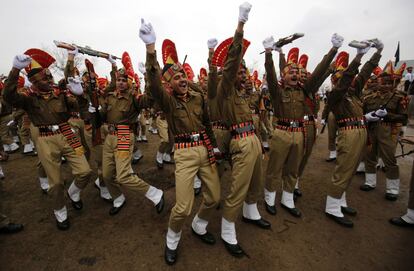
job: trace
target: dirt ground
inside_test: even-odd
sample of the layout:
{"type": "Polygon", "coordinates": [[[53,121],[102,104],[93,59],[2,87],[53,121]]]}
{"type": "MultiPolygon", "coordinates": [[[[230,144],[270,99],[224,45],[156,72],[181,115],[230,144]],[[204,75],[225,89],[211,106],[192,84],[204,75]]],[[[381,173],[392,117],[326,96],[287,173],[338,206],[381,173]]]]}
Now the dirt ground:
{"type": "MultiPolygon", "coordinates": [[[[141,195],[127,193],[127,204],[119,214],[113,217],[108,214],[110,205],[99,198],[98,192],[91,183],[83,192],[84,209],[80,211],[74,210],[67,199],[71,229],[65,233],[57,230],[51,208],[51,199],[41,193],[36,172],[36,157],[25,157],[19,153],[11,155],[10,160],[2,164],[6,177],[0,184],[0,195],[4,211],[12,220],[25,224],[24,232],[13,235],[0,235],[0,270],[232,270],[414,270],[414,230],[395,227],[388,223],[389,218],[405,213],[408,199],[409,181],[412,157],[399,159],[401,175],[401,196],[395,203],[384,200],[385,175],[379,172],[379,183],[377,189],[368,193],[359,190],[359,186],[363,181],[363,176],[355,176],[347,194],[349,205],[358,209],[358,214],[353,220],[355,224],[353,229],[341,227],[326,217],[324,213],[327,183],[330,179],[335,163],[324,162],[327,155],[327,131],[318,137],[302,183],[303,196],[296,204],[304,216],[298,220],[279,207],[277,216],[267,215],[262,202],[258,205],[263,217],[272,223],[272,230],[263,230],[239,221],[236,225],[239,242],[250,256],[239,260],[229,255],[220,241],[220,210],[209,223],[209,230],[216,236],[217,244],[213,246],[203,244],[191,234],[191,217],[185,224],[179,249],[179,258],[175,266],[169,267],[164,263],[163,255],[168,218],[175,199],[173,165],[168,165],[162,170],[157,169],[154,161],[156,149],[159,141],[158,136],[149,135],[149,143],[139,144],[145,156],[134,168],[138,175],[157,187],[165,189],[166,207],[163,213],[158,215],[150,202],[141,195]]],[[[71,183],[70,169],[64,164],[62,173],[67,186],[71,183]]],[[[226,172],[221,184],[225,194],[229,171],[226,172]]],[[[193,209],[193,216],[201,201],[198,196],[193,209]]],[[[414,129],[409,129],[408,134],[414,135],[414,129]]]]}

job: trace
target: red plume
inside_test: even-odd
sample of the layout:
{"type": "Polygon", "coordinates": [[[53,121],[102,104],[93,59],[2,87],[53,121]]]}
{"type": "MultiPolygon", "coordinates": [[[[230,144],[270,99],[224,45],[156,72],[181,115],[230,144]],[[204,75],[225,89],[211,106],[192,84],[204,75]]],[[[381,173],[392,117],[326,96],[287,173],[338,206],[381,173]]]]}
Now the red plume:
{"type": "MultiPolygon", "coordinates": [[[[219,67],[223,67],[225,62],[227,58],[228,50],[233,40],[233,38],[227,38],[229,39],[224,40],[216,49],[212,58],[212,64],[215,66],[219,67]]],[[[249,40],[243,39],[243,56],[250,44],[249,40]]]]}
{"type": "Polygon", "coordinates": [[[252,78],[253,82],[256,82],[258,78],[258,73],[256,69],[253,73],[252,78]]]}
{"type": "MultiPolygon", "coordinates": [[[[178,63],[178,56],[174,42],[168,39],[165,39],[162,44],[162,54],[163,64],[165,65],[167,62],[168,58],[172,58],[171,59],[174,63],[178,63]]],[[[171,62],[170,64],[172,64],[171,62]]]]}
{"type": "Polygon", "coordinates": [[[377,76],[379,76],[382,72],[382,67],[381,69],[378,65],[373,71],[373,74],[377,76]]]}
{"type": "Polygon", "coordinates": [[[24,54],[29,55],[32,59],[32,65],[29,65],[31,66],[25,68],[26,72],[28,72],[32,69],[33,61],[33,60],[39,64],[42,68],[47,68],[53,63],[56,61],[51,55],[46,52],[39,49],[33,48],[32,49],[28,49],[24,54]]]}
{"type": "Polygon", "coordinates": [[[135,73],[134,76],[135,81],[136,85],[136,86],[139,90],[140,86],[140,82],[138,74],[135,73]]]}
{"type": "Polygon", "coordinates": [[[104,89],[107,85],[108,84],[108,80],[105,78],[101,78],[103,77],[99,78],[98,77],[97,81],[99,89],[104,89]]]}
{"type": "Polygon", "coordinates": [[[335,64],[336,70],[343,70],[348,67],[349,58],[349,54],[347,52],[343,51],[339,53],[335,61],[335,64]]]}
{"type": "Polygon", "coordinates": [[[302,68],[306,69],[308,61],[308,56],[306,54],[302,54],[299,59],[298,65],[302,68]]]}
{"type": "Polygon", "coordinates": [[[131,59],[128,53],[126,52],[125,51],[122,55],[122,63],[127,73],[129,79],[130,78],[132,81],[134,78],[135,73],[133,68],[131,59]]]}
{"type": "Polygon", "coordinates": [[[25,78],[21,76],[19,76],[18,81],[18,88],[23,88],[25,83],[25,78]]]}
{"type": "Polygon", "coordinates": [[[287,64],[294,64],[292,63],[298,64],[299,50],[299,48],[295,47],[293,48],[291,48],[288,53],[287,60],[287,64]]]}
{"type": "Polygon", "coordinates": [[[186,74],[187,78],[191,81],[193,81],[194,76],[195,76],[193,71],[191,67],[188,63],[184,63],[183,66],[183,68],[186,74]]]}

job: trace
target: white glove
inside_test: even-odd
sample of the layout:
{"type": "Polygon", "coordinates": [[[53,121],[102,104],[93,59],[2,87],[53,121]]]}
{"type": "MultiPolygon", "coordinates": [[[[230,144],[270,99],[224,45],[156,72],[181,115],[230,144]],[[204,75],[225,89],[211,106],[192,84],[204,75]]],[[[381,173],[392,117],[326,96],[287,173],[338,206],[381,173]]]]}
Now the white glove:
{"type": "Polygon", "coordinates": [[[72,77],[70,77],[66,80],[68,81],[67,86],[70,92],[77,96],[79,96],[83,94],[83,89],[80,78],[78,76],[74,78],[72,77]]]}
{"type": "Polygon", "coordinates": [[[26,55],[22,54],[24,55],[16,55],[13,60],[13,67],[20,70],[26,67],[30,64],[32,60],[30,56],[26,55]]]}
{"type": "Polygon", "coordinates": [[[239,6],[239,22],[246,23],[248,20],[248,16],[250,11],[252,7],[251,3],[245,2],[243,4],[239,6]]]}
{"type": "Polygon", "coordinates": [[[321,124],[323,127],[326,123],[326,120],[325,119],[321,119],[321,124]]]}
{"type": "Polygon", "coordinates": [[[218,149],[220,148],[215,147],[214,149],[213,147],[213,151],[215,154],[219,154],[222,152],[218,149]]]}
{"type": "Polygon", "coordinates": [[[377,39],[375,39],[371,40],[371,41],[373,45],[373,47],[377,48],[378,49],[383,49],[384,47],[384,45],[381,40],[377,39]]]}
{"type": "Polygon", "coordinates": [[[273,36],[272,36],[265,38],[262,43],[263,43],[264,48],[267,49],[273,49],[274,44],[274,40],[273,36]]]}
{"type": "Polygon", "coordinates": [[[371,46],[371,44],[370,43],[366,41],[362,41],[362,43],[366,43],[368,46],[365,48],[359,49],[361,48],[357,48],[357,54],[365,54],[370,50],[371,46]]]}
{"type": "Polygon", "coordinates": [[[27,77],[28,76],[23,77],[25,78],[24,84],[24,88],[25,88],[29,89],[32,85],[32,84],[27,77]]]}
{"type": "Polygon", "coordinates": [[[207,43],[209,49],[213,49],[217,46],[218,42],[216,38],[212,38],[208,40],[207,43]]]}
{"type": "Polygon", "coordinates": [[[139,62],[138,65],[138,70],[143,74],[147,73],[146,72],[145,64],[143,62],[139,62]]]}
{"type": "Polygon", "coordinates": [[[283,53],[282,48],[281,47],[277,47],[275,43],[273,46],[273,50],[277,51],[279,54],[283,53]]]}
{"type": "Polygon", "coordinates": [[[155,43],[156,39],[155,31],[154,30],[151,24],[152,23],[145,23],[144,19],[141,19],[141,26],[139,30],[139,36],[143,41],[146,45],[152,44],[155,43]]]}
{"type": "Polygon", "coordinates": [[[6,125],[8,127],[12,126],[16,123],[15,122],[14,120],[10,120],[6,125]]]}
{"type": "MultiPolygon", "coordinates": [[[[96,113],[96,108],[90,103],[89,102],[88,112],[91,113],[96,113]]],[[[98,107],[98,110],[102,110],[100,109],[102,108],[100,104],[98,107]]]]}
{"type": "Polygon", "coordinates": [[[67,52],[68,50],[68,54],[70,54],[74,56],[76,56],[79,52],[78,47],[77,49],[76,45],[74,50],[69,50],[68,48],[67,52]]]}
{"type": "Polygon", "coordinates": [[[336,33],[335,32],[332,36],[331,40],[333,47],[334,47],[338,48],[342,46],[344,39],[344,38],[336,33]]]}
{"type": "Polygon", "coordinates": [[[107,59],[109,63],[110,62],[112,65],[116,65],[116,59],[113,57],[115,56],[109,55],[107,59]]]}
{"type": "Polygon", "coordinates": [[[366,114],[365,115],[365,119],[369,122],[375,122],[379,120],[380,118],[374,115],[375,113],[376,112],[372,111],[366,114]]]}
{"type": "Polygon", "coordinates": [[[387,110],[385,109],[379,109],[375,111],[375,115],[381,118],[385,117],[387,114],[387,110]]]}

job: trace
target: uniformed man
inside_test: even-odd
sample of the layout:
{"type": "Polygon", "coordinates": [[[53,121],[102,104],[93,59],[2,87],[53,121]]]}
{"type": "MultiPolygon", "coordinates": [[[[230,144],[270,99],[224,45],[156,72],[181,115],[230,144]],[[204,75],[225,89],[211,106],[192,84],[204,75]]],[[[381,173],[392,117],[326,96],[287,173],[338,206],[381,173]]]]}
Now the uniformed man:
{"type": "Polygon", "coordinates": [[[386,190],[385,199],[395,201],[399,193],[399,167],[396,160],[395,155],[398,137],[402,126],[405,126],[408,120],[407,100],[405,92],[396,89],[402,75],[402,70],[394,71],[392,62],[388,62],[387,67],[378,77],[378,84],[371,86],[363,96],[364,110],[365,113],[375,111],[376,120],[369,122],[368,129],[369,146],[365,161],[365,182],[360,188],[364,191],[370,191],[375,189],[377,181],[376,169],[378,157],[381,157],[385,165],[386,185],[386,190]]]}
{"type": "MultiPolygon", "coordinates": [[[[54,198],[54,212],[56,219],[58,229],[63,230],[67,230],[70,225],[67,215],[67,211],[64,199],[64,185],[61,176],[61,159],[63,155],[67,160],[72,169],[72,172],[75,178],[68,190],[68,195],[72,202],[72,206],[77,210],[82,209],[83,205],[80,196],[81,190],[86,186],[90,179],[91,170],[84,155],[84,150],[79,140],[72,131],[67,121],[70,117],[69,111],[78,110],[78,104],[74,98],[68,98],[65,93],[53,88],[53,78],[47,67],[42,67],[36,59],[39,54],[35,54],[33,59],[28,55],[17,55],[13,61],[13,67],[10,73],[4,92],[5,101],[16,107],[24,109],[28,114],[34,126],[38,127],[40,136],[37,140],[37,145],[39,158],[46,172],[50,184],[49,193],[54,198]],[[32,84],[33,95],[27,96],[17,93],[17,81],[20,70],[29,66],[28,77],[32,84]]],[[[80,80],[72,78],[69,81],[68,88],[75,93],[82,93],[82,89],[80,80]]],[[[54,59],[46,53],[46,59],[54,59]]],[[[46,66],[48,66],[54,61],[47,61],[46,66]]]]}
{"type": "Polygon", "coordinates": [[[362,49],[357,49],[357,55],[348,67],[343,71],[342,76],[338,83],[332,90],[332,92],[328,98],[328,104],[334,114],[338,126],[337,149],[337,163],[335,167],[331,182],[328,189],[325,212],[328,216],[341,225],[348,227],[353,227],[353,222],[344,216],[343,212],[350,215],[357,215],[354,209],[347,206],[346,197],[346,191],[350,183],[358,165],[362,151],[366,143],[367,134],[366,127],[366,121],[371,121],[373,117],[372,112],[368,113],[364,117],[361,98],[363,88],[370,75],[379,62],[383,45],[378,39],[372,43],[367,43],[367,47],[362,49]],[[358,69],[362,56],[368,51],[371,46],[375,46],[377,51],[358,73],[358,69]]]}
{"type": "Polygon", "coordinates": [[[183,68],[179,63],[172,63],[166,62],[162,72],[156,59],[155,44],[156,39],[154,29],[142,19],[140,31],[140,37],[146,45],[147,50],[146,69],[149,90],[166,115],[170,130],[174,137],[175,159],[176,202],[171,212],[166,239],[165,256],[166,263],[170,265],[175,263],[177,259],[177,249],[185,219],[190,215],[194,201],[193,184],[195,174],[199,174],[206,188],[203,193],[203,200],[200,208],[192,223],[192,232],[204,242],[211,245],[215,243],[214,236],[207,231],[208,222],[219,201],[220,195],[220,188],[213,148],[217,150],[214,136],[212,132],[205,99],[200,93],[194,91],[190,88],[188,80],[183,68]],[[161,76],[166,86],[172,90],[172,94],[167,93],[161,82],[161,76]]]}
{"type": "Polygon", "coordinates": [[[305,121],[308,121],[310,117],[305,115],[305,96],[313,95],[318,89],[320,83],[320,78],[327,70],[338,49],[342,45],[343,39],[340,35],[334,34],[331,40],[333,46],[328,53],[317,66],[311,76],[304,82],[299,81],[301,77],[300,70],[297,64],[299,51],[297,48],[292,48],[288,55],[287,63],[282,72],[282,78],[283,84],[280,86],[278,82],[272,57],[272,49],[280,51],[280,48],[274,48],[274,41],[273,36],[262,41],[266,51],[266,59],[265,64],[268,86],[277,120],[271,142],[269,156],[269,161],[266,173],[267,179],[265,189],[265,203],[266,209],[270,214],[275,215],[276,211],[275,201],[277,185],[283,183],[283,191],[281,199],[281,206],[287,210],[290,214],[296,217],[300,217],[301,213],[299,209],[295,207],[294,198],[294,191],[299,171],[299,167],[303,157],[307,142],[305,140],[305,121]]]}

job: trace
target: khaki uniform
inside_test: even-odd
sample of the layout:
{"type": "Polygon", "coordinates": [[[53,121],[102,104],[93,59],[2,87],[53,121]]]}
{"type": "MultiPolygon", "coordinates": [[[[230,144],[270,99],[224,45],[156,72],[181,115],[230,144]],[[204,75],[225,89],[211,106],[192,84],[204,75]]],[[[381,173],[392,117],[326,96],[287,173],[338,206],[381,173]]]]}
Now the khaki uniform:
{"type": "Polygon", "coordinates": [[[413,162],[412,170],[411,174],[410,189],[409,195],[408,208],[409,209],[414,209],[414,160],[413,162]]]}
{"type": "Polygon", "coordinates": [[[239,214],[244,201],[248,204],[256,204],[263,190],[262,166],[262,150],[260,141],[254,132],[253,120],[249,104],[249,100],[242,90],[235,88],[235,83],[240,64],[242,60],[243,38],[243,33],[236,32],[234,36],[232,44],[229,49],[227,59],[224,66],[222,79],[219,82],[217,91],[218,104],[221,109],[221,113],[224,126],[228,128],[232,134],[232,138],[229,146],[229,150],[233,167],[232,171],[230,192],[225,199],[223,210],[223,218],[230,222],[235,222],[239,214]]]}
{"type": "Polygon", "coordinates": [[[365,84],[375,67],[377,67],[381,54],[375,53],[367,63],[363,67],[357,76],[354,78],[357,73],[360,62],[358,59],[354,59],[345,71],[337,86],[332,91],[328,98],[328,103],[334,114],[339,128],[337,139],[337,161],[332,178],[331,182],[328,189],[328,195],[333,198],[340,199],[348,187],[356,170],[361,157],[361,153],[366,143],[367,133],[364,123],[363,106],[362,102],[360,98],[365,84]]]}
{"type": "Polygon", "coordinates": [[[387,115],[381,120],[377,122],[369,123],[368,130],[369,145],[365,163],[365,169],[366,173],[376,173],[376,166],[378,161],[378,157],[381,157],[385,165],[385,172],[387,179],[399,179],[399,168],[395,157],[395,153],[397,145],[397,141],[401,126],[407,122],[407,113],[406,94],[397,90],[383,92],[372,90],[367,93],[363,96],[364,110],[365,113],[378,110],[382,106],[386,104],[387,115]]]}
{"type": "MultiPolygon", "coordinates": [[[[269,90],[273,106],[277,120],[270,145],[269,161],[266,173],[267,178],[266,185],[266,189],[270,192],[274,192],[279,184],[283,182],[283,190],[289,193],[293,193],[299,172],[300,164],[303,158],[305,145],[312,144],[308,139],[313,142],[314,138],[305,138],[303,134],[307,134],[306,126],[304,124],[306,112],[306,95],[314,95],[321,83],[319,78],[325,73],[329,66],[337,51],[337,48],[332,48],[319,64],[314,71],[303,87],[294,88],[287,86],[283,88],[278,85],[277,78],[271,52],[266,53],[266,58],[265,65],[269,90]]],[[[315,130],[313,126],[311,133],[315,134],[315,130]]]]}
{"type": "Polygon", "coordinates": [[[12,112],[12,108],[9,104],[5,102],[3,96],[0,96],[0,136],[2,144],[9,145],[13,143],[14,143],[12,136],[10,135],[9,128],[6,124],[12,120],[13,120],[12,112]]]}
{"type": "Polygon", "coordinates": [[[190,89],[187,93],[186,97],[179,98],[174,95],[169,95],[162,86],[161,81],[161,73],[160,68],[156,59],[156,54],[147,53],[146,67],[148,82],[148,87],[154,98],[161,107],[166,115],[169,129],[174,137],[175,145],[175,157],[176,168],[175,172],[176,190],[176,202],[171,212],[169,223],[169,229],[176,233],[180,232],[187,216],[191,213],[194,197],[193,184],[195,175],[198,173],[204,185],[203,196],[203,200],[197,215],[201,219],[208,221],[215,210],[220,198],[220,184],[216,166],[209,159],[212,149],[208,151],[209,143],[198,139],[211,140],[212,146],[216,146],[214,135],[212,131],[206,103],[203,95],[190,89]],[[192,137],[195,133],[199,138],[192,137]]]}
{"type": "Polygon", "coordinates": [[[70,130],[66,132],[70,134],[67,136],[61,128],[54,130],[57,125],[66,123],[70,117],[69,112],[77,110],[78,106],[76,100],[56,91],[52,91],[48,96],[44,97],[39,95],[27,96],[16,93],[17,87],[18,71],[13,70],[10,74],[9,79],[4,91],[4,96],[5,100],[14,106],[24,109],[28,114],[34,126],[41,128],[43,132],[37,140],[38,157],[47,175],[50,187],[49,192],[55,200],[54,209],[59,210],[65,206],[64,197],[64,184],[61,178],[61,157],[64,156],[67,160],[72,169],[72,173],[75,177],[74,183],[78,188],[83,189],[89,181],[91,172],[90,168],[84,155],[82,146],[76,145],[76,138],[70,130]],[[73,140],[69,140],[70,136],[74,136],[73,140]]]}

